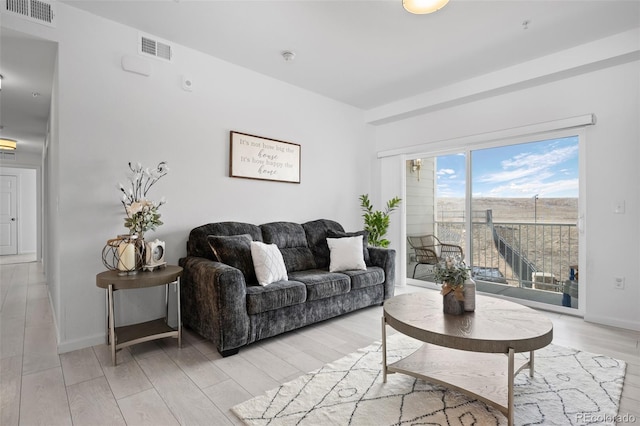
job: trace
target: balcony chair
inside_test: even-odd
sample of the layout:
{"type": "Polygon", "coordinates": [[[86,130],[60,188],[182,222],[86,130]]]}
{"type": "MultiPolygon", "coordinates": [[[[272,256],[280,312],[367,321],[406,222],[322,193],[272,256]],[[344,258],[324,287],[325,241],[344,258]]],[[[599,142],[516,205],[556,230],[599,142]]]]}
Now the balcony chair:
{"type": "Polygon", "coordinates": [[[414,269],[412,278],[415,278],[416,269],[420,265],[435,265],[445,258],[449,256],[453,257],[459,255],[461,259],[464,258],[463,250],[461,246],[447,243],[442,243],[435,235],[429,234],[431,235],[413,236],[408,236],[407,238],[409,245],[415,250],[416,264],[414,269]]]}

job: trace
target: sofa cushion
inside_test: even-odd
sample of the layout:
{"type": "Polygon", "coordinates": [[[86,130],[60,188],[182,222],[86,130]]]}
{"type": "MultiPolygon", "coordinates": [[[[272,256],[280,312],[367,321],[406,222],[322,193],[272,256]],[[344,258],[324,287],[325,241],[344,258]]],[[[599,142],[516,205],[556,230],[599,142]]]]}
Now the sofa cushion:
{"type": "Polygon", "coordinates": [[[266,286],[251,286],[247,287],[247,312],[251,315],[278,309],[289,306],[304,303],[307,295],[306,287],[303,283],[295,281],[278,281],[266,286]]]}
{"type": "Polygon", "coordinates": [[[289,273],[289,279],[302,282],[306,285],[307,293],[307,301],[321,299],[342,294],[348,293],[351,287],[349,277],[343,273],[331,272],[316,269],[312,270],[300,271],[289,273]]]}
{"type": "Polygon", "coordinates": [[[252,241],[251,244],[251,254],[253,261],[254,268],[257,280],[259,284],[264,286],[277,281],[286,281],[288,278],[286,269],[281,252],[275,244],[268,244],[252,241]]]}
{"type": "Polygon", "coordinates": [[[330,258],[330,252],[326,240],[329,232],[333,231],[337,233],[344,233],[343,227],[337,222],[325,219],[321,219],[303,223],[302,226],[306,234],[308,245],[312,252],[316,263],[316,268],[321,269],[329,268],[330,258]]]}
{"type": "Polygon", "coordinates": [[[207,239],[212,250],[219,261],[223,263],[238,269],[244,274],[246,284],[253,284],[257,281],[251,254],[251,236],[248,234],[241,234],[243,235],[225,236],[210,235],[207,239]]]}
{"type": "Polygon", "coordinates": [[[362,235],[354,237],[340,238],[327,238],[327,242],[330,250],[330,263],[329,272],[335,272],[349,270],[366,270],[366,265],[364,260],[363,251],[362,235]]]}
{"type": "Polygon", "coordinates": [[[281,252],[288,272],[307,270],[316,268],[316,264],[314,259],[313,254],[308,246],[306,236],[302,225],[296,223],[286,222],[275,222],[271,223],[260,225],[264,242],[268,244],[276,244],[281,252]]]}
{"type": "Polygon", "coordinates": [[[369,233],[365,230],[353,232],[345,232],[337,231],[329,229],[327,232],[327,238],[345,238],[357,236],[362,235],[363,237],[363,255],[366,265],[371,265],[370,258],[368,247],[368,239],[369,233]]]}
{"type": "Polygon", "coordinates": [[[187,244],[187,255],[192,256],[201,257],[216,261],[220,261],[213,252],[207,239],[208,235],[229,236],[245,234],[249,234],[254,241],[262,241],[262,236],[260,228],[256,225],[240,222],[227,221],[228,222],[211,223],[197,227],[191,230],[187,244]]]}
{"type": "Polygon", "coordinates": [[[341,272],[350,277],[351,283],[351,289],[353,290],[378,285],[384,283],[385,279],[384,271],[381,267],[371,266],[364,270],[352,270],[341,272]]]}

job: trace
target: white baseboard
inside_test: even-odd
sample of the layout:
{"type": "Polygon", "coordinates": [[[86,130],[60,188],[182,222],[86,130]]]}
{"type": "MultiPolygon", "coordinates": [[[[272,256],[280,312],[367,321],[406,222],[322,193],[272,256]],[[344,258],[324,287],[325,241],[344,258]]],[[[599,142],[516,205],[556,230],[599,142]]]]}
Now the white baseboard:
{"type": "Polygon", "coordinates": [[[606,317],[608,316],[593,315],[585,314],[584,320],[588,322],[594,323],[626,329],[634,331],[640,331],[640,322],[634,321],[621,320],[616,318],[606,317]]]}
{"type": "Polygon", "coordinates": [[[60,354],[97,345],[106,344],[106,333],[100,333],[100,334],[69,341],[59,342],[58,345],[58,353],[60,354]]]}

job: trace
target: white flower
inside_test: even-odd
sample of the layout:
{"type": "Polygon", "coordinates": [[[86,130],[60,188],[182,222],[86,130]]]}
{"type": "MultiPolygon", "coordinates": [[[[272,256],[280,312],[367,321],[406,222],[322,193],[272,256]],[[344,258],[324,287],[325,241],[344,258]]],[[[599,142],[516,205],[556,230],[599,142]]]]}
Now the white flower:
{"type": "Polygon", "coordinates": [[[153,230],[162,224],[160,219],[160,215],[156,209],[166,202],[163,196],[158,204],[146,198],[147,193],[154,184],[168,172],[165,162],[160,162],[155,169],[148,168],[144,168],[140,162],[136,163],[128,162],[129,172],[127,176],[130,184],[129,188],[125,188],[122,184],[118,184],[118,190],[122,193],[121,202],[125,209],[127,216],[125,219],[125,226],[130,229],[130,233],[142,233],[148,230],[153,230]]]}
{"type": "Polygon", "coordinates": [[[129,216],[132,216],[142,211],[143,207],[142,203],[138,202],[134,202],[127,206],[126,207],[126,211],[129,216]]]}

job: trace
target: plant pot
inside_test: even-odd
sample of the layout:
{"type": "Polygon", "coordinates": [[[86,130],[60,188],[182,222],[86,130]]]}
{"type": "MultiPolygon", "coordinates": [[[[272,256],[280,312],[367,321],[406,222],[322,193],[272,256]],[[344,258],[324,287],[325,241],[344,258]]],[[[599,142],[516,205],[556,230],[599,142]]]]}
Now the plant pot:
{"type": "Polygon", "coordinates": [[[465,311],[465,305],[464,300],[461,301],[456,298],[454,292],[450,292],[443,296],[443,311],[445,314],[458,315],[462,315],[465,311]]]}

